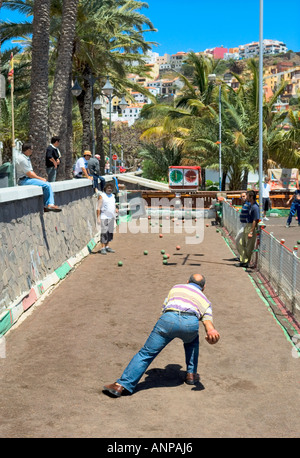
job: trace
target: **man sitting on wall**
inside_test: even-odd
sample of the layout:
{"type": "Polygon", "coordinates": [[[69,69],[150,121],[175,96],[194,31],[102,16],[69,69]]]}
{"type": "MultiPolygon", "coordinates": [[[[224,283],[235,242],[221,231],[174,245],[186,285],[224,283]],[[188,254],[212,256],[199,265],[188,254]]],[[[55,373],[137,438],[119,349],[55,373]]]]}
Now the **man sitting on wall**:
{"type": "Polygon", "coordinates": [[[88,161],[92,156],[91,152],[87,150],[83,152],[83,157],[80,157],[76,162],[74,172],[74,178],[86,178],[92,180],[93,180],[93,178],[90,174],[88,166],[88,161]]]}
{"type": "Polygon", "coordinates": [[[41,186],[43,191],[44,201],[44,212],[52,211],[59,212],[62,210],[54,204],[54,196],[52,188],[50,183],[46,181],[46,179],[39,176],[34,172],[31,162],[30,157],[32,153],[32,147],[31,143],[24,143],[22,146],[22,153],[17,157],[16,162],[16,176],[17,184],[21,186],[26,185],[32,185],[41,186]]]}

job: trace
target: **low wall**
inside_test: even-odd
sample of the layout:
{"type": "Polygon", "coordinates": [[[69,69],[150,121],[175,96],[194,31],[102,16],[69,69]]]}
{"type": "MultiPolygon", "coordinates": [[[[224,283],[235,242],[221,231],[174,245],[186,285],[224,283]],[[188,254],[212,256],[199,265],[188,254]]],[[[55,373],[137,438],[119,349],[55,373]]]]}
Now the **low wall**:
{"type": "Polygon", "coordinates": [[[13,187],[0,189],[0,261],[1,265],[0,288],[0,338],[32,304],[52,286],[62,279],[79,261],[89,254],[99,240],[96,227],[96,200],[93,196],[93,190],[91,181],[86,179],[57,182],[51,184],[55,195],[55,203],[61,207],[62,211],[58,213],[52,212],[44,213],[42,189],[36,186],[13,187]]]}

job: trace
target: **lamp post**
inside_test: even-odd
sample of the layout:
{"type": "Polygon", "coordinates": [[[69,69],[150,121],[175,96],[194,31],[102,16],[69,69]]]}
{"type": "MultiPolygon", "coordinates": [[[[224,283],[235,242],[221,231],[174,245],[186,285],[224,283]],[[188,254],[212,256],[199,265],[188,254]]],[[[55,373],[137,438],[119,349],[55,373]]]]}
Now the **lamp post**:
{"type": "Polygon", "coordinates": [[[260,23],[259,40],[260,44],[259,49],[260,49],[259,54],[259,197],[260,217],[262,214],[262,206],[263,184],[263,0],[260,0],[260,23]]]}
{"type": "Polygon", "coordinates": [[[112,150],[111,131],[111,104],[113,96],[114,88],[111,84],[109,80],[109,78],[107,75],[107,80],[105,85],[103,86],[102,91],[109,101],[109,158],[110,168],[110,172],[112,172],[112,150]]]}
{"type": "MultiPolygon", "coordinates": [[[[93,158],[95,155],[95,134],[94,136],[95,126],[94,109],[100,109],[102,105],[98,103],[98,98],[97,98],[94,103],[94,86],[95,82],[101,77],[94,77],[92,74],[87,77],[88,76],[83,76],[83,78],[89,82],[91,89],[91,104],[92,126],[92,154],[93,158]]],[[[71,89],[73,95],[77,97],[81,94],[82,90],[82,89],[78,82],[77,77],[73,86],[71,89]]]]}
{"type": "MultiPolygon", "coordinates": [[[[219,146],[219,191],[223,190],[222,189],[222,173],[221,169],[222,165],[222,104],[221,97],[222,93],[221,92],[221,83],[222,82],[218,83],[219,89],[219,139],[217,143],[219,146]]],[[[216,75],[211,73],[208,77],[209,82],[217,84],[216,83],[216,75]]]]}

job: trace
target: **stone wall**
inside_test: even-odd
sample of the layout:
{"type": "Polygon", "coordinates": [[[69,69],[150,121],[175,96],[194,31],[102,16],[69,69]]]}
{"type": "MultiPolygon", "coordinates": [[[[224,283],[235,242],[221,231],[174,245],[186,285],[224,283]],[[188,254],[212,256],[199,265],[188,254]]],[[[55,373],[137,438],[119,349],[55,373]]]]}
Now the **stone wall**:
{"type": "Polygon", "coordinates": [[[49,288],[60,280],[82,259],[91,251],[99,240],[96,225],[96,200],[93,196],[93,189],[90,180],[83,179],[52,183],[53,190],[55,194],[55,203],[61,207],[62,211],[58,213],[52,212],[43,213],[43,197],[41,188],[34,186],[15,187],[0,189],[0,263],[1,267],[0,286],[0,336],[4,334],[19,317],[29,307],[49,288]]]}

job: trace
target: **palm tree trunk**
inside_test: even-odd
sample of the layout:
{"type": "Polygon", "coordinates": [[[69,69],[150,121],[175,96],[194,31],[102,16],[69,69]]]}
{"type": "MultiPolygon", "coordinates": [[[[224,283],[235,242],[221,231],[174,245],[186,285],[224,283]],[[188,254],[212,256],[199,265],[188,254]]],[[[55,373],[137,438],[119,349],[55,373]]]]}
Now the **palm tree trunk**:
{"type": "Polygon", "coordinates": [[[202,167],[201,170],[201,190],[205,190],[206,174],[206,169],[202,167]]]}
{"type": "Polygon", "coordinates": [[[91,102],[92,104],[91,95],[91,86],[88,80],[92,75],[90,70],[87,65],[83,74],[84,79],[82,92],[77,98],[80,112],[82,120],[83,131],[82,142],[82,152],[85,150],[91,150],[92,146],[91,119],[91,102]]]}
{"type": "Polygon", "coordinates": [[[33,22],[32,55],[31,78],[30,107],[30,138],[33,145],[33,152],[32,161],[35,172],[40,175],[46,176],[45,163],[45,153],[47,145],[48,121],[48,71],[49,49],[50,13],[50,0],[35,0],[33,10],[34,17],[33,22]]]}
{"type": "Polygon", "coordinates": [[[243,176],[242,185],[241,189],[243,190],[247,190],[248,181],[248,177],[249,171],[246,167],[244,170],[243,176]]]}
{"type": "MultiPolygon", "coordinates": [[[[57,179],[60,180],[69,179],[73,176],[72,172],[73,160],[73,137],[72,114],[72,95],[71,91],[68,91],[65,96],[63,110],[62,123],[60,129],[60,145],[59,147],[62,152],[62,158],[61,163],[58,169],[57,179]]],[[[72,71],[70,70],[68,81],[68,86],[71,87],[72,77],[72,71]]]]}
{"type": "Polygon", "coordinates": [[[222,175],[222,177],[221,190],[224,191],[226,190],[226,184],[227,174],[228,174],[227,170],[223,170],[222,175]]]}
{"type": "Polygon", "coordinates": [[[62,127],[65,104],[65,100],[71,88],[69,78],[70,73],[72,66],[72,60],[78,4],[78,0],[64,0],[63,4],[62,23],[58,51],[58,56],[54,81],[53,90],[50,106],[49,117],[49,139],[55,135],[64,136],[65,131],[62,127]]]}

